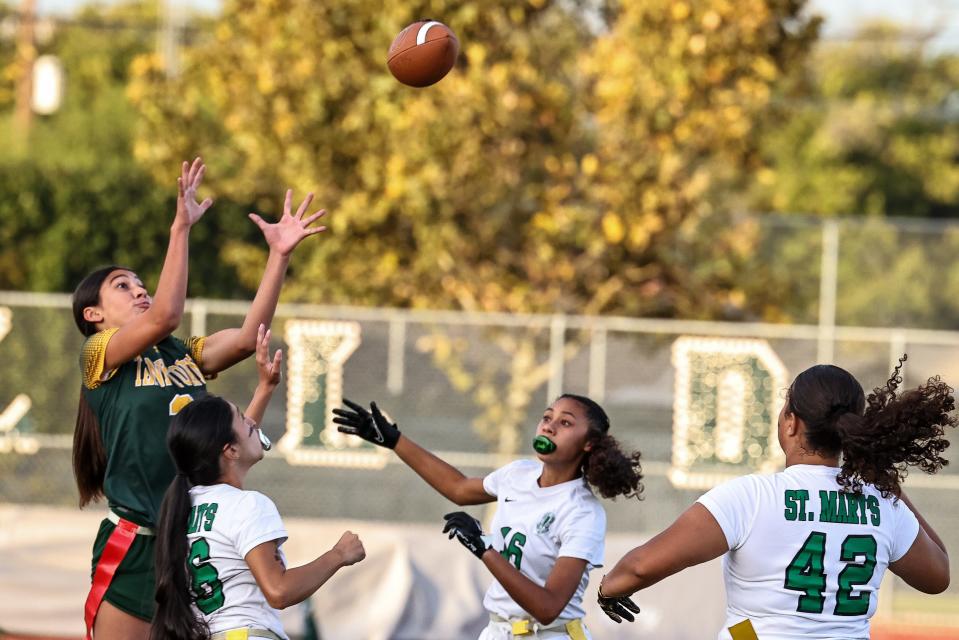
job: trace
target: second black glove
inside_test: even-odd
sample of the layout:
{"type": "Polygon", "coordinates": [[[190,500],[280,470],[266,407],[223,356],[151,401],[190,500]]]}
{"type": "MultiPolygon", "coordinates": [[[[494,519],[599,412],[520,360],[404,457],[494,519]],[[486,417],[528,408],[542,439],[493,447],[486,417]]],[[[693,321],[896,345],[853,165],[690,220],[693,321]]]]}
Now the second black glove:
{"type": "Polygon", "coordinates": [[[484,535],[479,521],[465,512],[454,512],[444,516],[446,523],[442,533],[449,533],[449,539],[455,538],[478,558],[482,558],[485,552],[491,548],[491,536],[484,535]]]}

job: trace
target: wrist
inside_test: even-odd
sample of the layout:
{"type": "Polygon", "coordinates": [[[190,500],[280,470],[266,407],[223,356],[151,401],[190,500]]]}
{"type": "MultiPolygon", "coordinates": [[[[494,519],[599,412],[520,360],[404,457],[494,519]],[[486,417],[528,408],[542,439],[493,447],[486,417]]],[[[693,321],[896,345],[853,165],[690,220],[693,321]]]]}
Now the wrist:
{"type": "Polygon", "coordinates": [[[170,231],[171,235],[181,233],[188,234],[192,226],[189,223],[177,220],[171,225],[170,231]]]}
{"type": "MultiPolygon", "coordinates": [[[[628,594],[612,595],[609,594],[609,585],[606,585],[607,574],[604,574],[600,581],[598,588],[597,594],[599,598],[607,599],[612,598],[628,597],[628,594]]],[[[615,593],[616,589],[613,589],[614,594],[615,593]]]]}
{"type": "Polygon", "coordinates": [[[285,252],[281,251],[281,250],[270,247],[269,249],[268,258],[279,261],[283,263],[288,263],[291,257],[293,249],[285,252]]]}
{"type": "Polygon", "coordinates": [[[334,565],[335,569],[340,569],[348,566],[345,555],[342,550],[334,546],[329,553],[333,555],[334,565]]]}

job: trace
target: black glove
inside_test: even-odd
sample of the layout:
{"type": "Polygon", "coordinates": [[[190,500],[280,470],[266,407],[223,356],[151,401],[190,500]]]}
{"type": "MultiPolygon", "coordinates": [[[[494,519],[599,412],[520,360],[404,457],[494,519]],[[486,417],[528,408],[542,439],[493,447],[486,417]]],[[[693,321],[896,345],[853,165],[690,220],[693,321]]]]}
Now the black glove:
{"type": "Polygon", "coordinates": [[[491,548],[491,536],[484,535],[479,521],[465,512],[454,512],[444,516],[446,523],[442,533],[449,533],[450,540],[455,536],[459,542],[472,552],[477,558],[481,558],[486,551],[491,548]]]}
{"type": "Polygon", "coordinates": [[[600,585],[598,592],[598,602],[603,612],[611,619],[617,623],[621,623],[623,619],[633,622],[635,618],[633,614],[639,614],[640,608],[627,596],[609,597],[602,594],[602,585],[600,585]]]}
{"type": "Polygon", "coordinates": [[[400,435],[397,425],[388,421],[378,408],[375,402],[371,403],[371,411],[369,412],[363,407],[344,398],[344,403],[352,410],[333,408],[335,416],[333,420],[338,426],[339,432],[358,436],[373,444],[391,449],[395,448],[400,435]]]}

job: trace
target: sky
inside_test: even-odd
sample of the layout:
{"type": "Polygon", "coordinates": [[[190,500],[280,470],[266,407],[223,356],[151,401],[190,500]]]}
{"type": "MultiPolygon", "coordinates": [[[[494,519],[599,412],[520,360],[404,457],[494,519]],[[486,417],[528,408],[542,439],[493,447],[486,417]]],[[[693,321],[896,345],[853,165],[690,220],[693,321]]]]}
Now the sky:
{"type": "MultiPolygon", "coordinates": [[[[959,50],[959,0],[809,0],[808,9],[824,16],[826,20],[822,34],[825,39],[843,39],[850,36],[864,22],[879,18],[894,21],[915,30],[925,32],[934,31],[939,34],[931,43],[933,50],[959,50]]],[[[68,12],[86,0],[37,0],[39,14],[68,12]]],[[[169,0],[174,4],[215,12],[220,4],[220,0],[169,0]]],[[[17,5],[17,0],[6,0],[11,4],[17,5]]]]}

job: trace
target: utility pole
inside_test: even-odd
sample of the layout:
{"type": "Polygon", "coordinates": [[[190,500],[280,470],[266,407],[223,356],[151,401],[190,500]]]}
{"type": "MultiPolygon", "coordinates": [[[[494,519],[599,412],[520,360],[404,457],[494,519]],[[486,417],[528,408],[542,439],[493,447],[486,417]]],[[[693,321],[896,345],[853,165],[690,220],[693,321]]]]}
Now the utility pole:
{"type": "Polygon", "coordinates": [[[32,98],[33,66],[37,53],[34,41],[34,32],[36,16],[36,0],[21,0],[19,13],[20,17],[16,42],[17,69],[18,75],[16,81],[15,110],[13,122],[13,139],[21,150],[25,149],[29,138],[29,134],[32,118],[32,98]]]}
{"type": "Polygon", "coordinates": [[[157,41],[157,49],[163,64],[164,70],[168,78],[179,76],[179,35],[183,22],[183,6],[176,0],[162,0],[159,4],[159,25],[157,41]]]}

